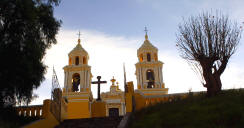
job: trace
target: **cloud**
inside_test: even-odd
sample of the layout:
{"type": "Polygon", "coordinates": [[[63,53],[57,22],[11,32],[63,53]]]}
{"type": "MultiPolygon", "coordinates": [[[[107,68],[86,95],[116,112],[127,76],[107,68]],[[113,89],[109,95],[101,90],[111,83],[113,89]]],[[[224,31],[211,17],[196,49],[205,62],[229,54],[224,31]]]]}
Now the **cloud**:
{"type": "Polygon", "coordinates": [[[222,83],[222,85],[223,89],[238,88],[243,88],[244,86],[244,72],[243,68],[236,63],[231,62],[231,63],[228,64],[225,71],[221,77],[222,83]]]}

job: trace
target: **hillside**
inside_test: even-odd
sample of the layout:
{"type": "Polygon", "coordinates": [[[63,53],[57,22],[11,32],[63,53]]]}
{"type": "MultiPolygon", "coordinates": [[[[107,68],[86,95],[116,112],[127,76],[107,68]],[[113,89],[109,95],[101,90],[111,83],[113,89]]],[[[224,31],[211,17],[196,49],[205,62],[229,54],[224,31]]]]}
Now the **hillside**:
{"type": "Polygon", "coordinates": [[[218,95],[214,97],[208,98],[205,95],[205,93],[202,93],[196,96],[192,96],[190,92],[189,96],[185,99],[176,98],[176,100],[171,102],[164,103],[160,103],[146,108],[134,113],[132,118],[132,122],[130,124],[130,128],[244,128],[244,90],[242,89],[235,90],[227,90],[223,91],[218,95]]]}

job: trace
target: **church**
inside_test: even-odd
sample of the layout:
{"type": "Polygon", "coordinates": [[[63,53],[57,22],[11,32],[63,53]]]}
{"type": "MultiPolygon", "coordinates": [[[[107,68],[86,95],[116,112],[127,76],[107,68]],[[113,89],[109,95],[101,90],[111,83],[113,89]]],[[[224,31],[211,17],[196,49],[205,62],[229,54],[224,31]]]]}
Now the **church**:
{"type": "MultiPolygon", "coordinates": [[[[152,98],[156,100],[155,97],[164,95],[168,93],[168,88],[165,88],[165,85],[163,81],[163,72],[162,74],[163,63],[158,58],[158,50],[149,40],[146,32],[145,40],[137,51],[138,62],[135,64],[136,68],[135,74],[137,81],[137,90],[134,90],[133,82],[130,82],[124,86],[132,86],[130,87],[126,87],[124,92],[119,89],[119,85],[114,84],[116,80],[112,77],[111,82],[110,91],[105,93],[99,94],[98,95],[98,99],[94,99],[92,94],[91,87],[92,82],[91,80],[93,76],[91,72],[91,66],[89,66],[89,54],[82,46],[80,39],[78,39],[78,43],[74,49],[70,51],[68,55],[69,59],[68,65],[64,67],[64,86],[62,96],[68,100],[67,109],[67,119],[82,118],[88,118],[100,116],[110,116],[114,115],[123,116],[127,112],[132,110],[133,104],[126,104],[126,102],[134,100],[135,101],[134,106],[136,110],[140,109],[149,104],[151,101],[147,100],[152,98]],[[133,93],[133,97],[129,97],[129,93],[133,93]],[[128,95],[125,94],[128,93],[128,95]]],[[[99,89],[99,93],[100,93],[100,86],[99,89]]]]}
{"type": "Polygon", "coordinates": [[[38,106],[22,107],[17,109],[19,115],[36,116],[43,118],[41,121],[33,123],[28,127],[53,127],[61,123],[62,121],[72,119],[111,117],[126,117],[127,114],[141,109],[153,104],[161,102],[170,101],[173,97],[168,92],[168,88],[165,88],[165,84],[163,78],[163,62],[158,59],[158,48],[153,45],[150,41],[146,30],[144,41],[137,50],[137,55],[138,61],[135,65],[136,69],[135,73],[137,82],[136,88],[135,90],[133,81],[126,82],[126,75],[124,70],[124,92],[119,88],[119,84],[114,77],[111,78],[111,82],[103,81],[101,80],[101,76],[93,76],[91,70],[92,67],[89,64],[89,51],[86,51],[82,46],[81,40],[79,38],[76,46],[69,52],[67,65],[63,67],[64,73],[64,87],[62,88],[53,86],[52,93],[52,98],[44,100],[43,105],[38,106]],[[93,94],[91,88],[91,84],[97,84],[98,88],[98,95],[97,99],[93,98],[93,94]],[[110,85],[110,90],[107,92],[100,93],[100,84],[104,84],[106,83],[110,85]],[[93,77],[97,78],[97,81],[92,81],[93,77]]]}

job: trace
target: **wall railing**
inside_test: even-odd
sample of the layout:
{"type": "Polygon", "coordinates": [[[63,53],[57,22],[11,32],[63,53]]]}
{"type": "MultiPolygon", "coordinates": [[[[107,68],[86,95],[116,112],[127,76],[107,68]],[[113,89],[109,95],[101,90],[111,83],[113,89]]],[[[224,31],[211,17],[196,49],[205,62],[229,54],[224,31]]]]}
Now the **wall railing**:
{"type": "Polygon", "coordinates": [[[43,113],[43,105],[32,105],[30,106],[20,106],[16,107],[17,114],[20,116],[36,117],[42,117],[43,113]]]}

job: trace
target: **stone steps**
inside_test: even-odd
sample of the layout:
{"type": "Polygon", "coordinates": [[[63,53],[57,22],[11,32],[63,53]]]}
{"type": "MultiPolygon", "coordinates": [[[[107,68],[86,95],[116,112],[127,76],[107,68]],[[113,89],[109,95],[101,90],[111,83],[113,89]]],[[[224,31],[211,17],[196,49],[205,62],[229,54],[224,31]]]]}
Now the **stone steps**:
{"type": "Polygon", "coordinates": [[[57,126],[54,128],[117,128],[117,126],[118,126],[120,122],[123,117],[100,117],[98,118],[94,118],[78,119],[71,119],[65,120],[62,122],[57,126]]]}

